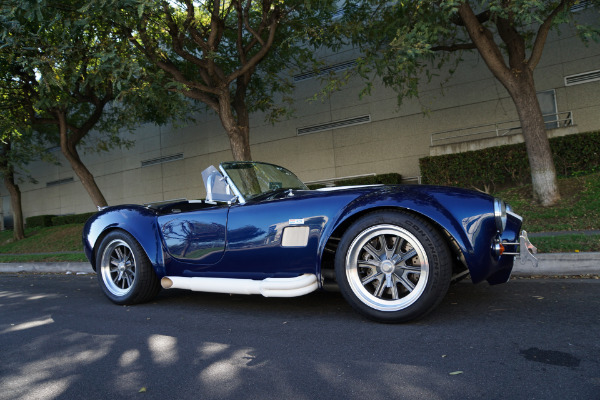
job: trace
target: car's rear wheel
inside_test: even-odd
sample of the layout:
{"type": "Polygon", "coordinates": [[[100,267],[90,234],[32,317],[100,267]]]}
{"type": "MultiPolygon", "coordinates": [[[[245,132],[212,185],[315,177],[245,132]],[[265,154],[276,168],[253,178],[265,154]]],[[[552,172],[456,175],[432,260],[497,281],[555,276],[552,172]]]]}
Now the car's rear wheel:
{"type": "Polygon", "coordinates": [[[105,295],[112,301],[117,304],[127,305],[145,302],[156,296],[160,289],[159,281],[148,258],[139,243],[130,235],[123,231],[112,231],[102,240],[97,253],[97,274],[100,285],[105,295]]]}
{"type": "Polygon", "coordinates": [[[424,316],[439,304],[448,290],[452,268],[450,253],[445,242],[439,233],[425,220],[418,216],[403,212],[389,211],[381,211],[368,214],[356,221],[344,234],[337,251],[335,264],[336,278],[342,294],[354,309],[368,318],[382,322],[404,322],[424,316]]]}

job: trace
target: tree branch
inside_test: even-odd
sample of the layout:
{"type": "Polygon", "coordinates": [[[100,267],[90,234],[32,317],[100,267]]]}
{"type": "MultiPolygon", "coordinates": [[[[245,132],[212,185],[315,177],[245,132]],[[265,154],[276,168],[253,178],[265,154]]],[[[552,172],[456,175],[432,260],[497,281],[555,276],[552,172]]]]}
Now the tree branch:
{"type": "MultiPolygon", "coordinates": [[[[476,15],[476,17],[479,23],[482,24],[489,21],[492,15],[490,10],[488,9],[476,15]]],[[[451,17],[450,21],[454,24],[460,26],[465,26],[465,23],[460,14],[455,14],[451,17]]]]}
{"type": "Polygon", "coordinates": [[[237,20],[237,39],[236,46],[241,65],[243,65],[247,62],[246,56],[246,52],[244,51],[243,40],[244,19],[243,14],[243,10],[240,2],[236,2],[237,20]]]}
{"type": "Polygon", "coordinates": [[[141,51],[153,62],[160,68],[171,75],[174,80],[187,86],[203,91],[214,94],[218,92],[215,88],[192,81],[188,80],[178,68],[168,58],[160,56],[153,45],[151,39],[148,37],[144,26],[141,23],[138,27],[138,29],[142,43],[141,43],[133,36],[132,32],[129,28],[126,33],[129,40],[133,45],[141,51]]]}
{"type": "Polygon", "coordinates": [[[111,82],[109,81],[106,89],[106,93],[102,99],[98,99],[97,96],[94,96],[95,100],[91,103],[95,106],[94,111],[85,121],[80,127],[69,125],[70,130],[74,133],[69,138],[76,146],[87,133],[95,126],[102,116],[105,106],[114,99],[114,94],[111,82]]]}
{"type": "MultiPolygon", "coordinates": [[[[164,11],[169,34],[175,53],[177,54],[185,60],[204,69],[208,69],[209,68],[207,60],[199,58],[192,54],[184,50],[183,45],[185,38],[185,33],[181,31],[171,14],[168,5],[164,2],[164,11]]],[[[184,28],[188,29],[192,26],[189,20],[190,14],[188,14],[188,18],[184,23],[184,28]]],[[[206,85],[210,85],[210,81],[205,81],[206,85]]]]}
{"type": "Polygon", "coordinates": [[[552,11],[539,28],[528,63],[528,67],[532,72],[540,61],[545,43],[554,19],[557,15],[568,7],[571,7],[575,2],[575,0],[562,0],[558,6],[552,11]]]}
{"type": "Polygon", "coordinates": [[[459,8],[459,14],[465,25],[467,31],[471,39],[476,46],[484,61],[490,70],[502,83],[509,82],[511,78],[510,71],[507,67],[500,50],[493,39],[493,34],[479,22],[477,17],[467,2],[463,2],[459,8]]]}
{"type": "Polygon", "coordinates": [[[191,0],[185,0],[187,16],[184,25],[184,29],[189,32],[192,39],[200,48],[204,53],[210,52],[208,46],[203,37],[207,32],[207,28],[198,21],[196,21],[195,12],[193,4],[191,0]],[[196,28],[196,25],[200,25],[203,29],[203,34],[196,28]]]}
{"type": "Polygon", "coordinates": [[[499,17],[496,20],[496,24],[499,36],[506,45],[506,48],[508,52],[509,61],[509,65],[513,72],[520,71],[526,63],[525,57],[526,55],[526,50],[525,41],[522,35],[515,29],[513,16],[510,14],[508,19],[499,17]]]}
{"type": "Polygon", "coordinates": [[[218,113],[219,111],[219,102],[212,97],[208,94],[204,92],[198,90],[192,89],[169,89],[170,91],[180,93],[189,98],[197,100],[202,102],[209,106],[214,111],[218,113]]]}
{"type": "Polygon", "coordinates": [[[271,20],[268,27],[269,35],[267,39],[264,44],[257,53],[248,60],[248,62],[241,66],[241,68],[237,70],[228,76],[227,80],[228,84],[232,82],[242,75],[250,71],[256,67],[260,62],[269,52],[273,44],[279,22],[279,8],[276,6],[271,15],[271,20]]]}
{"type": "MultiPolygon", "coordinates": [[[[213,5],[213,9],[211,15],[211,22],[210,33],[207,42],[209,51],[213,51],[217,49],[219,45],[222,35],[224,28],[224,24],[220,17],[219,11],[220,5],[220,0],[214,0],[213,5]]],[[[193,8],[192,0],[186,0],[186,4],[190,2],[193,8]]]]}
{"type": "MultiPolygon", "coordinates": [[[[265,43],[260,34],[253,29],[250,24],[249,19],[249,12],[251,5],[251,0],[247,0],[247,6],[243,8],[243,16],[244,24],[246,28],[251,34],[255,39],[257,41],[264,47],[265,43]]],[[[261,25],[265,23],[266,19],[266,14],[263,9],[263,17],[261,21],[261,25]]]]}

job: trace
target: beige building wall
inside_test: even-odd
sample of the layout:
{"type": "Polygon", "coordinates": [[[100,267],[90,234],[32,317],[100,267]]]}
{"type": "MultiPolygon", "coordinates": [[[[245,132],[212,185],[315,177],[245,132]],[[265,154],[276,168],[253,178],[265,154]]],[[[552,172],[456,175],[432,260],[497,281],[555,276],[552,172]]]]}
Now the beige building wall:
{"type": "MultiPolygon", "coordinates": [[[[417,177],[419,173],[418,159],[436,152],[431,145],[431,133],[517,119],[516,110],[506,91],[476,54],[467,54],[455,74],[439,89],[449,74],[443,70],[430,83],[422,82],[419,99],[406,99],[399,108],[395,92],[380,86],[374,89],[372,95],[359,99],[358,93],[364,85],[356,79],[343,89],[324,100],[308,101],[320,87],[320,80],[313,78],[298,82],[294,95],[296,100],[294,117],[271,125],[259,114],[253,115],[251,122],[251,146],[253,159],[282,165],[294,171],[304,182],[362,174],[396,172],[405,177],[417,177]],[[361,116],[369,116],[370,122],[298,136],[296,129],[361,116]]],[[[207,166],[231,159],[228,139],[217,117],[208,112],[198,116],[198,122],[187,126],[141,126],[132,134],[123,134],[136,143],[129,149],[118,149],[105,153],[88,152],[82,158],[95,177],[109,204],[144,203],[183,198],[202,198],[204,194],[201,172],[207,166]],[[142,161],[182,154],[179,160],[142,167],[142,161]]],[[[592,43],[586,46],[570,32],[563,31],[561,37],[551,36],[535,75],[537,89],[541,91],[554,89],[558,111],[572,111],[575,125],[568,129],[568,134],[600,129],[600,80],[572,86],[565,86],[565,76],[600,69],[600,44],[592,43]]],[[[29,170],[38,182],[21,184],[24,215],[28,216],[44,214],[66,214],[93,211],[94,207],[85,190],[68,164],[57,151],[61,166],[38,162],[29,165],[29,170]],[[70,179],[64,183],[48,186],[54,182],[70,179]]],[[[356,56],[351,50],[324,57],[328,64],[351,60],[356,56]]],[[[453,151],[469,150],[469,146],[457,146],[453,151]]],[[[6,189],[1,188],[2,197],[8,196],[6,189]]]]}

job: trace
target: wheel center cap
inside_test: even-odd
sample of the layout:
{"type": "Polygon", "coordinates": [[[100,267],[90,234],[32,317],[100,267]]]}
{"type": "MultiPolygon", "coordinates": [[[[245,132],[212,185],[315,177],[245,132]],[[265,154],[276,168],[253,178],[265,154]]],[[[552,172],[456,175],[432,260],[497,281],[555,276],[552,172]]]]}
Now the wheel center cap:
{"type": "Polygon", "coordinates": [[[393,262],[389,260],[385,260],[381,263],[380,267],[381,271],[386,274],[390,274],[395,271],[395,266],[393,262]]]}
{"type": "Polygon", "coordinates": [[[120,262],[118,266],[118,270],[120,271],[124,271],[125,269],[125,264],[124,262],[120,262]]]}

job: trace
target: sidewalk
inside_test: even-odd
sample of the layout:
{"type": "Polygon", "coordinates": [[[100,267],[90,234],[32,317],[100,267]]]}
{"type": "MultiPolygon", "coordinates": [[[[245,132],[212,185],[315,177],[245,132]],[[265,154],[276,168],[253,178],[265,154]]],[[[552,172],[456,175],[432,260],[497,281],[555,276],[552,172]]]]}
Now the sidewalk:
{"type": "MultiPolygon", "coordinates": [[[[529,263],[521,264],[520,260],[515,260],[513,271],[514,276],[546,275],[550,276],[559,275],[585,275],[589,274],[600,275],[600,252],[584,252],[580,253],[543,253],[536,256],[540,262],[536,269],[529,263]]],[[[50,273],[68,273],[77,274],[88,273],[90,274],[94,273],[90,264],[86,262],[48,262],[44,263],[0,263],[0,273],[17,272],[50,273]]]]}

